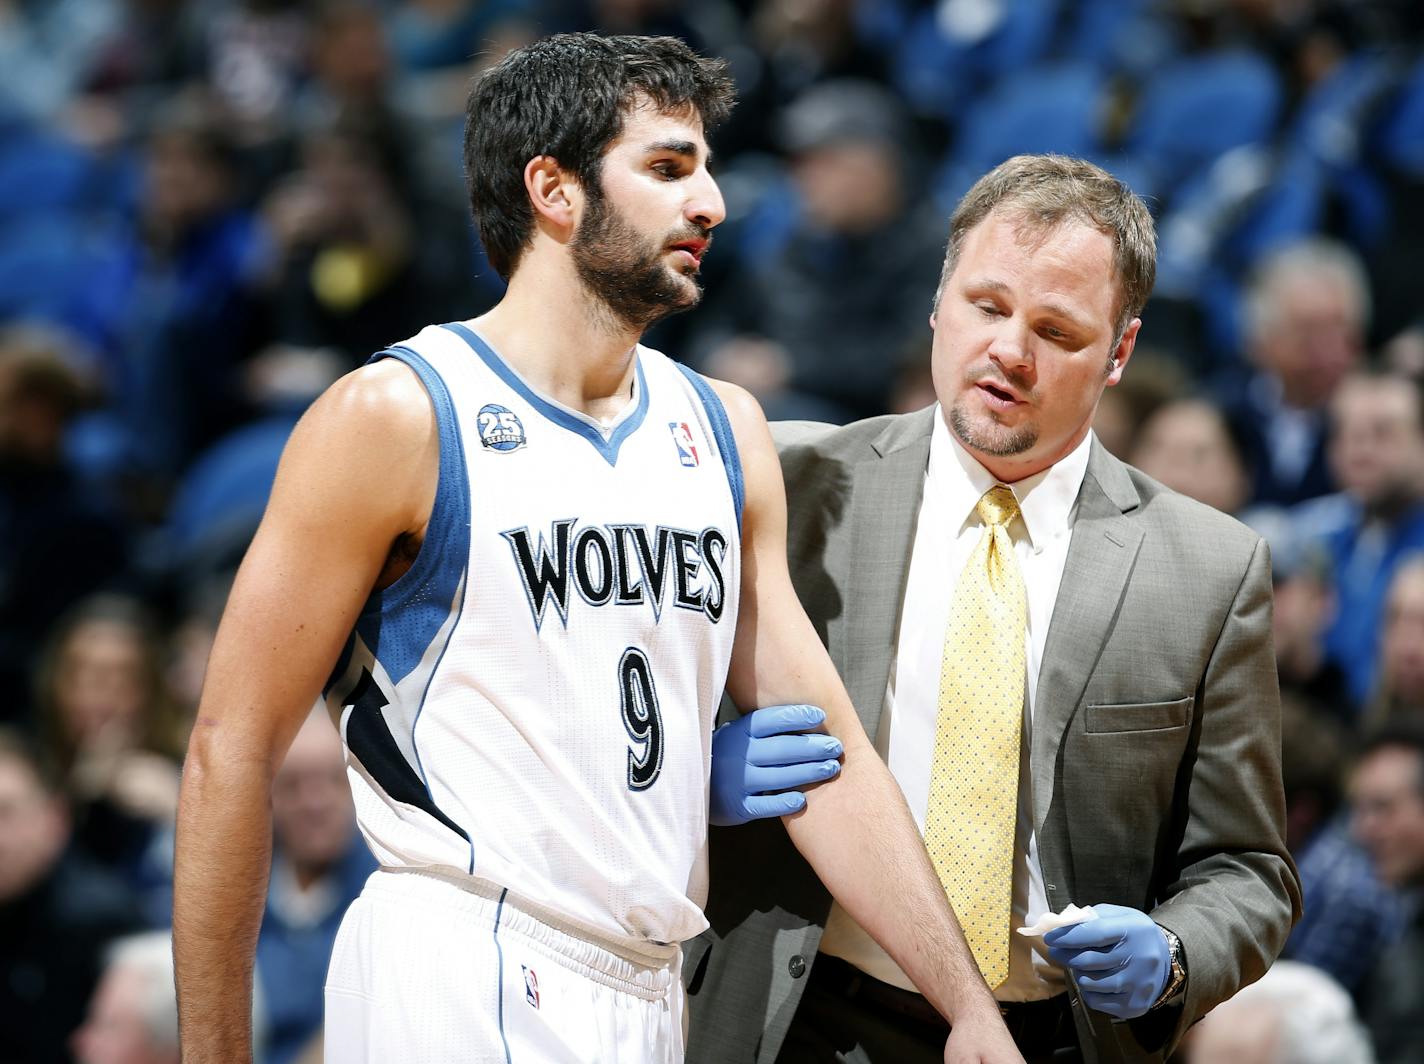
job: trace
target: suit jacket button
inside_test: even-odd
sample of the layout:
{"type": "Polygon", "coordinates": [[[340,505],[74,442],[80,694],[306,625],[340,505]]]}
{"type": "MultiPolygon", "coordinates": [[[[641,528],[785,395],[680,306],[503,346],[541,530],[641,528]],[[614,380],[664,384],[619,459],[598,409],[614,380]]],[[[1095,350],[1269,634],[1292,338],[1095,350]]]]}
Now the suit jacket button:
{"type": "Polygon", "coordinates": [[[788,972],[794,978],[799,979],[805,974],[806,968],[806,963],[802,955],[793,955],[788,962],[788,972]]]}

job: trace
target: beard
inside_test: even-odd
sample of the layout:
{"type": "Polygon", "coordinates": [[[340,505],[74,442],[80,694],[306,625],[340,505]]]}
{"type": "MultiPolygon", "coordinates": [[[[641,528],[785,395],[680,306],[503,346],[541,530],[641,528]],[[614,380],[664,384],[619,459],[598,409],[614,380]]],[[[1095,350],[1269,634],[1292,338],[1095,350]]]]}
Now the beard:
{"type": "MultiPolygon", "coordinates": [[[[1012,428],[998,422],[991,411],[981,410],[971,413],[968,398],[962,395],[950,408],[948,414],[948,425],[960,442],[969,450],[996,457],[1007,457],[1025,453],[1037,444],[1039,437],[1039,426],[1031,420],[1012,428]]],[[[982,370],[970,370],[965,377],[965,384],[970,385],[984,377],[982,370]]],[[[1009,381],[1024,395],[1032,399],[1031,389],[1026,382],[1009,381]]]]}
{"type": "Polygon", "coordinates": [[[670,244],[687,239],[709,240],[706,229],[696,226],[652,245],[598,191],[589,195],[586,212],[570,245],[572,261],[582,284],[620,325],[641,332],[667,316],[695,307],[703,293],[692,269],[680,275],[663,262],[670,244]]]}

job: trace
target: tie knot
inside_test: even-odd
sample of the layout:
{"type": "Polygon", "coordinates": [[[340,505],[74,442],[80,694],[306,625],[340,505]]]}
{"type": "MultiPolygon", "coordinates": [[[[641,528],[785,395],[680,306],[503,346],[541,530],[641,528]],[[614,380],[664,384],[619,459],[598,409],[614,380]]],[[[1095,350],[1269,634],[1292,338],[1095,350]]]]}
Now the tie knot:
{"type": "Polygon", "coordinates": [[[1017,500],[1011,490],[1006,485],[997,485],[982,496],[976,506],[977,513],[985,524],[992,527],[1008,525],[1019,512],[1017,500]]]}

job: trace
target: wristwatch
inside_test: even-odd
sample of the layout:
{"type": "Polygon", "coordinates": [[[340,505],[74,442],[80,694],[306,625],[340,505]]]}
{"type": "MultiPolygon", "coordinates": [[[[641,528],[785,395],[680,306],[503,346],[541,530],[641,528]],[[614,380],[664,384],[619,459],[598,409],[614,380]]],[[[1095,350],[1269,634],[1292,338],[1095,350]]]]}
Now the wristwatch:
{"type": "Polygon", "coordinates": [[[1183,995],[1187,974],[1183,949],[1179,937],[1173,932],[1158,925],[1168,945],[1170,961],[1170,975],[1164,990],[1150,1008],[1154,1009],[1170,1003],[1175,1003],[1179,997],[1183,995]]]}

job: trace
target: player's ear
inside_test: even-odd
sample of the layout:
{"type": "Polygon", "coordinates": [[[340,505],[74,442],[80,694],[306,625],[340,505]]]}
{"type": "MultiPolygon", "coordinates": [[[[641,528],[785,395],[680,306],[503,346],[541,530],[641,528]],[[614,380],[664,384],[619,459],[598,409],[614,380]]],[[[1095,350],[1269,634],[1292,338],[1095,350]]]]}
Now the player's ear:
{"type": "Polygon", "coordinates": [[[565,171],[553,156],[541,155],[533,158],[527,163],[524,172],[524,184],[536,217],[557,227],[573,229],[582,193],[578,183],[569,172],[565,171]]]}

